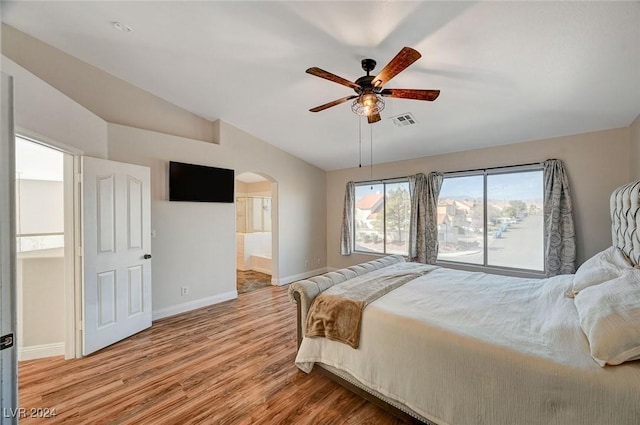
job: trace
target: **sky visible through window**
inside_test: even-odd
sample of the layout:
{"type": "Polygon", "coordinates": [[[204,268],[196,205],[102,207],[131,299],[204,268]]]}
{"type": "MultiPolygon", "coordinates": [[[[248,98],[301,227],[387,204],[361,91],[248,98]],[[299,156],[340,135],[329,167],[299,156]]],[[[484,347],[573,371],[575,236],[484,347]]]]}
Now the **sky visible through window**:
{"type": "MultiPolygon", "coordinates": [[[[543,195],[543,191],[542,186],[543,182],[543,178],[531,178],[536,177],[535,173],[542,175],[542,171],[532,171],[503,174],[490,174],[487,183],[487,188],[490,199],[509,200],[520,200],[541,199],[543,195]]],[[[474,199],[479,200],[483,198],[483,190],[482,179],[477,176],[470,176],[450,178],[445,180],[440,193],[440,198],[474,199]]]]}
{"type": "Polygon", "coordinates": [[[486,175],[486,200],[484,196],[485,175],[481,173],[473,175],[445,177],[439,196],[437,221],[439,246],[438,259],[454,262],[540,271],[544,270],[543,245],[543,170],[524,170],[486,175]]]}

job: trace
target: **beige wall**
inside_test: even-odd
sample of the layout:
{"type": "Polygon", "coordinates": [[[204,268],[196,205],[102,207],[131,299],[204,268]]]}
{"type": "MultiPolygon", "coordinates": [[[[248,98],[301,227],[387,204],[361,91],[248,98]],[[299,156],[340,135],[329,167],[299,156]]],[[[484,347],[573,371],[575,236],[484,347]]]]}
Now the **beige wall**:
{"type": "Polygon", "coordinates": [[[235,192],[237,195],[250,196],[271,196],[272,186],[271,188],[272,183],[269,181],[257,182],[251,183],[247,183],[236,180],[235,192]]]}
{"type": "Polygon", "coordinates": [[[19,345],[21,349],[32,349],[50,344],[56,344],[63,348],[62,342],[65,340],[64,279],[65,274],[63,248],[35,251],[18,254],[17,264],[19,281],[18,282],[19,304],[19,345]]]}
{"type": "Polygon", "coordinates": [[[107,123],[103,120],[56,89],[2,55],[1,59],[2,71],[14,77],[14,99],[16,131],[23,135],[32,137],[45,142],[50,142],[59,146],[63,145],[80,151],[86,155],[105,159],[107,155],[107,123]]]}
{"type": "Polygon", "coordinates": [[[15,121],[26,135],[65,146],[91,156],[150,166],[152,175],[152,226],[158,236],[152,240],[154,259],[152,268],[154,316],[163,316],[225,299],[235,292],[235,212],[233,204],[172,203],[166,202],[166,163],[171,160],[231,168],[238,174],[250,171],[270,177],[277,189],[273,191],[273,206],[279,209],[278,219],[273,222],[273,238],[279,252],[273,252],[273,269],[279,283],[286,283],[326,270],[326,243],[325,172],[220,120],[212,124],[220,145],[107,122],[77,103],[61,91],[68,86],[54,88],[25,68],[2,56],[2,70],[15,77],[15,121]],[[186,282],[190,287],[189,295],[181,298],[178,291],[186,282]],[[287,224],[278,229],[278,222],[287,224]]]}
{"type": "Polygon", "coordinates": [[[17,232],[22,233],[64,233],[64,204],[63,181],[55,181],[33,180],[22,179],[17,181],[16,198],[17,215],[16,213],[17,232]]]}
{"type": "MultiPolygon", "coordinates": [[[[374,165],[374,178],[389,178],[436,171],[442,172],[536,162],[554,158],[563,160],[569,176],[574,203],[574,214],[577,236],[577,259],[579,264],[597,252],[611,245],[610,222],[608,209],[610,193],[613,189],[629,180],[628,163],[623,159],[629,156],[629,128],[622,128],[577,135],[441,155],[378,165],[374,165]]],[[[329,267],[339,268],[370,260],[372,256],[356,254],[341,257],[339,239],[345,185],[350,180],[369,180],[369,169],[365,167],[333,171],[327,174],[327,257],[329,267]]]]}
{"type": "Polygon", "coordinates": [[[271,184],[267,181],[263,182],[259,182],[251,183],[247,185],[246,193],[250,195],[263,196],[269,196],[267,195],[262,195],[262,194],[271,192],[271,184]]]}
{"type": "Polygon", "coordinates": [[[169,160],[236,169],[236,174],[249,171],[269,176],[278,184],[273,203],[278,219],[273,225],[273,234],[278,250],[273,253],[273,272],[279,283],[286,283],[323,270],[326,265],[326,245],[325,172],[221,121],[221,144],[211,144],[114,124],[109,124],[109,159],[151,166],[152,204],[152,227],[156,232],[156,238],[152,240],[153,262],[153,310],[160,315],[170,312],[177,304],[228,296],[235,291],[235,208],[232,204],[168,202],[166,166],[169,160]],[[191,292],[185,297],[179,296],[180,286],[189,286],[191,292]],[[287,226],[278,226],[278,222],[287,226]]]}
{"type": "MultiPolygon", "coordinates": [[[[60,147],[100,158],[107,158],[107,123],[57,90],[2,55],[0,59],[2,72],[12,75],[14,83],[14,118],[17,132],[60,147]]],[[[64,278],[64,260],[61,254],[54,258],[22,258],[43,255],[42,252],[21,254],[17,266],[19,270],[19,298],[17,303],[20,316],[18,332],[24,336],[19,339],[21,359],[35,358],[52,355],[64,354],[65,327],[64,278]]]]}
{"type": "Polygon", "coordinates": [[[28,69],[42,80],[62,91],[71,99],[96,114],[106,121],[216,143],[214,126],[211,122],[133,85],[15,29],[2,23],[2,48],[3,54],[18,64],[28,69]]]}
{"type": "Polygon", "coordinates": [[[238,194],[246,194],[247,192],[248,184],[244,182],[242,182],[236,179],[235,184],[235,193],[238,194]]]}
{"type": "Polygon", "coordinates": [[[629,180],[640,180],[640,116],[639,114],[629,128],[630,136],[630,176],[629,180]]]}

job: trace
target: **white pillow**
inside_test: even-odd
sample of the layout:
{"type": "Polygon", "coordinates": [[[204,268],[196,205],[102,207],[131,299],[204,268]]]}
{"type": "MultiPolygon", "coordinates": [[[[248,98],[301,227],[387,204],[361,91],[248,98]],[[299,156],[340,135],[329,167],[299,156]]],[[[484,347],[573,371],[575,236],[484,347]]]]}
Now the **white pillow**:
{"type": "Polygon", "coordinates": [[[602,283],[619,277],[623,271],[633,268],[628,263],[623,252],[617,248],[612,246],[607,249],[595,255],[586,261],[579,267],[574,276],[572,294],[575,296],[582,290],[588,287],[602,283]]]}
{"type": "Polygon", "coordinates": [[[620,277],[601,284],[589,287],[581,291],[575,298],[575,304],[577,309],[582,330],[588,338],[591,355],[600,366],[621,364],[626,361],[640,359],[640,270],[631,268],[623,273],[620,277]]]}

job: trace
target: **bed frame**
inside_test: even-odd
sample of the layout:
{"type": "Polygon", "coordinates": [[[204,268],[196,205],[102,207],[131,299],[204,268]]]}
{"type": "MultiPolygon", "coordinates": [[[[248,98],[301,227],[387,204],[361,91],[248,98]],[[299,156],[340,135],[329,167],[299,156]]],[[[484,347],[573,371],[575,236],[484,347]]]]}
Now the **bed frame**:
{"type": "MultiPolygon", "coordinates": [[[[640,263],[640,234],[637,230],[640,226],[640,180],[622,186],[614,190],[610,198],[610,209],[612,237],[613,245],[621,249],[632,264],[637,268],[640,263]]],[[[406,261],[400,256],[390,256],[325,274],[294,283],[289,287],[289,295],[291,300],[296,306],[297,340],[298,350],[304,335],[304,328],[309,307],[317,295],[331,286],[361,274],[401,261],[406,261]]],[[[317,364],[312,373],[318,373],[326,376],[344,387],[405,422],[411,424],[437,425],[407,408],[387,399],[383,396],[352,382],[346,377],[340,376],[325,365],[317,364]]]]}
{"type": "MultiPolygon", "coordinates": [[[[325,376],[347,389],[403,421],[409,424],[422,425],[438,425],[426,420],[421,420],[415,417],[373,394],[332,372],[321,365],[317,364],[318,368],[314,368],[314,372],[325,376]]],[[[296,307],[297,337],[297,347],[299,348],[303,338],[302,321],[302,302],[300,292],[294,292],[292,296],[295,301],[296,307]]]]}
{"type": "MultiPolygon", "coordinates": [[[[298,350],[304,336],[304,329],[308,310],[316,296],[329,287],[365,273],[396,263],[405,261],[404,257],[397,255],[393,255],[332,272],[317,276],[291,284],[289,288],[289,297],[296,306],[297,341],[298,350]]],[[[420,416],[407,407],[393,401],[363,386],[357,384],[356,379],[351,379],[343,372],[340,377],[340,372],[329,367],[318,363],[312,373],[318,373],[328,377],[337,383],[408,424],[415,424],[438,425],[420,416]]]]}

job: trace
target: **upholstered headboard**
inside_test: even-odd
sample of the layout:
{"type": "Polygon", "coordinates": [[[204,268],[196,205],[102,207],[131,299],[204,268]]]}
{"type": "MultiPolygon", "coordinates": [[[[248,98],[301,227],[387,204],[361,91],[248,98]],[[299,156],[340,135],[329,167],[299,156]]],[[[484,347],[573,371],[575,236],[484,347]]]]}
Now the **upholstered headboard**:
{"type": "Polygon", "coordinates": [[[614,190],[610,199],[610,208],[612,224],[612,237],[613,245],[621,249],[635,266],[640,265],[640,234],[638,230],[640,226],[640,181],[636,181],[622,186],[614,190]]]}

